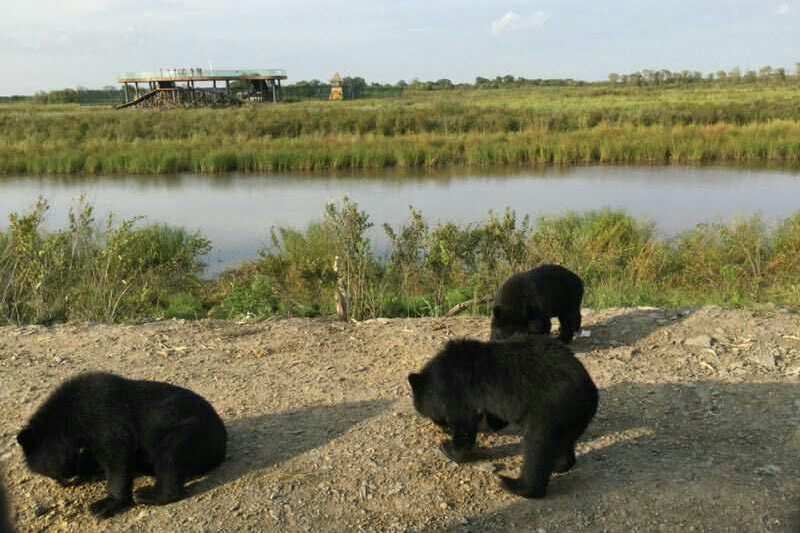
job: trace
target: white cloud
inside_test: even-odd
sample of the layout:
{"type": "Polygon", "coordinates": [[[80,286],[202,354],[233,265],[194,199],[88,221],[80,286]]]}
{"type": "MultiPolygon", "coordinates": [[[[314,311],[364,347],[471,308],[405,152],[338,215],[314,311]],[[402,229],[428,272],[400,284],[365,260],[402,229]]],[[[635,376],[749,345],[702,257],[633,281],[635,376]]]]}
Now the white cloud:
{"type": "Polygon", "coordinates": [[[513,11],[509,11],[504,15],[491,23],[492,34],[499,35],[506,33],[530,30],[542,28],[550,18],[549,14],[542,11],[538,11],[526,16],[521,15],[513,11]]]}
{"type": "Polygon", "coordinates": [[[789,3],[784,2],[779,5],[776,10],[776,14],[782,15],[786,14],[790,11],[790,7],[789,3]]]}

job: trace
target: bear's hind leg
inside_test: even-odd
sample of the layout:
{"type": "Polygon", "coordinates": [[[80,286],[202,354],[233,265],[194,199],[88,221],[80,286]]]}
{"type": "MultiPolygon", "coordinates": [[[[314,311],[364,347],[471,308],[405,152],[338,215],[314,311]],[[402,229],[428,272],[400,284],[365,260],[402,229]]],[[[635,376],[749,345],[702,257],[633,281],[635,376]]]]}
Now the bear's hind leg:
{"type": "Polygon", "coordinates": [[[155,473],[156,481],[154,485],[140,488],[136,492],[136,497],[137,503],[148,505],[162,505],[176,501],[185,497],[184,480],[182,476],[178,473],[172,461],[160,461],[156,466],[155,473]]]}
{"type": "Polygon", "coordinates": [[[176,501],[185,497],[185,490],[184,486],[190,466],[191,458],[197,455],[199,450],[202,446],[198,445],[198,435],[191,425],[177,428],[164,437],[158,448],[152,452],[155,481],[154,485],[140,488],[136,492],[137,502],[148,505],[162,505],[176,501]],[[194,442],[195,450],[191,448],[194,442]]]}
{"type": "Polygon", "coordinates": [[[517,479],[501,476],[501,484],[508,491],[525,498],[541,498],[545,497],[548,482],[553,471],[558,446],[549,427],[542,423],[535,423],[532,428],[526,431],[524,442],[524,460],[520,478],[517,479]]]}

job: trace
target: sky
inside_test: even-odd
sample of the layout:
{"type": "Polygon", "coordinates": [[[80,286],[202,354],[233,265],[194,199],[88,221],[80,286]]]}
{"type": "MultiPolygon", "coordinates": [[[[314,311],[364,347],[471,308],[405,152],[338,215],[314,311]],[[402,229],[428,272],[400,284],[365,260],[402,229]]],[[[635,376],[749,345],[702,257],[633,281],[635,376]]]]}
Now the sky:
{"type": "Polygon", "coordinates": [[[609,72],[627,73],[642,69],[698,70],[705,72],[734,68],[784,67],[793,73],[800,56],[800,0],[328,0],[0,0],[0,96],[69,87],[98,87],[113,84],[118,73],[175,67],[252,68],[285,68],[290,82],[306,79],[329,79],[335,72],[381,82],[395,82],[402,79],[473,81],[476,76],[491,77],[508,74],[530,78],[606,79],[609,72]]]}

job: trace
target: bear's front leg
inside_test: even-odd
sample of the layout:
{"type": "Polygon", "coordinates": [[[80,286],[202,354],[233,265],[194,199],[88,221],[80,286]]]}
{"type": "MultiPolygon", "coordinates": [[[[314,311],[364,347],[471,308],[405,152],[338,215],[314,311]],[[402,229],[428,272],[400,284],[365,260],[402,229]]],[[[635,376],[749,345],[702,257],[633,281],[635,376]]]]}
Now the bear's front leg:
{"type": "Polygon", "coordinates": [[[102,519],[111,517],[127,509],[133,504],[132,491],[132,485],[133,479],[131,462],[127,459],[127,454],[123,453],[110,459],[104,467],[106,474],[106,482],[107,496],[90,504],[90,511],[97,517],[102,519]]]}
{"type": "Polygon", "coordinates": [[[452,440],[443,442],[439,447],[447,457],[457,463],[464,463],[473,458],[473,450],[475,445],[478,427],[477,418],[471,419],[460,420],[450,424],[452,435],[452,440]]]}

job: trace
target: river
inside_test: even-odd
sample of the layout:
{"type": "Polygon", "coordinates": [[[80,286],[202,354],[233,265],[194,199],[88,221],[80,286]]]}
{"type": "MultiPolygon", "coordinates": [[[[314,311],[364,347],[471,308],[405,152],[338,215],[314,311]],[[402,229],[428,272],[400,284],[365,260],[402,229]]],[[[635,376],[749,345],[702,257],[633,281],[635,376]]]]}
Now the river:
{"type": "Polygon", "coordinates": [[[800,172],[710,167],[619,167],[597,166],[508,173],[501,175],[451,173],[432,175],[313,176],[291,175],[256,176],[246,175],[213,176],[183,175],[164,177],[14,177],[0,178],[0,228],[8,227],[8,212],[28,210],[41,194],[51,204],[48,227],[59,227],[65,223],[68,210],[83,193],[95,207],[98,221],[111,212],[120,217],[145,216],[148,222],[161,222],[201,231],[215,246],[207,261],[209,275],[256,256],[259,249],[267,243],[271,225],[301,227],[321,218],[326,201],[338,201],[346,194],[368,212],[375,226],[370,232],[378,250],[385,249],[386,240],[381,227],[384,222],[397,226],[407,220],[409,204],[422,211],[428,221],[476,222],[485,219],[489,210],[501,211],[507,207],[533,217],[609,207],[623,209],[635,217],[654,221],[661,235],[667,238],[698,223],[724,221],[759,213],[770,223],[800,210],[800,172]]]}

